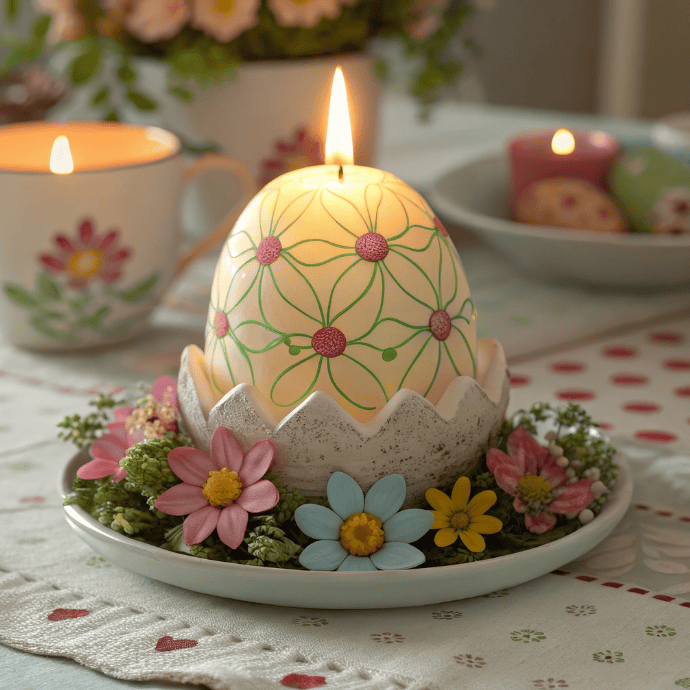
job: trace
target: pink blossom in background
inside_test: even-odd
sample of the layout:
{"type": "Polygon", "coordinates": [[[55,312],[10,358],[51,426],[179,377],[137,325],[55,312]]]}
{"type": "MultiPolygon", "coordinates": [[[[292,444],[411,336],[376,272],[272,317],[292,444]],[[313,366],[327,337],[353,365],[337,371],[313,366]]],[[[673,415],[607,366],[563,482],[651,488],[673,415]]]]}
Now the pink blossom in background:
{"type": "Polygon", "coordinates": [[[124,22],[128,31],[145,42],[152,42],[169,39],[178,34],[181,29],[186,25],[191,16],[191,9],[187,0],[139,0],[130,3],[131,9],[126,16],[124,22]]]}
{"type": "Polygon", "coordinates": [[[220,41],[227,42],[232,40],[245,31],[255,26],[258,21],[258,11],[262,0],[236,0],[230,1],[208,0],[194,0],[192,11],[192,25],[220,41]]]}
{"type": "Polygon", "coordinates": [[[156,509],[170,515],[187,515],[183,525],[184,542],[189,545],[200,543],[216,530],[221,541],[231,548],[236,548],[242,543],[248,522],[248,513],[259,513],[270,509],[278,503],[280,493],[271,482],[262,478],[270,467],[276,448],[270,440],[258,441],[245,455],[229,430],[219,426],[212,436],[210,456],[197,449],[190,447],[174,448],[168,455],[168,464],[175,475],[184,482],[165,491],[155,502],[156,509]]]}
{"type": "Polygon", "coordinates": [[[278,22],[284,26],[313,27],[325,18],[334,19],[340,14],[342,5],[353,5],[356,0],[268,0],[268,5],[278,22]]]}
{"type": "Polygon", "coordinates": [[[518,427],[511,434],[508,440],[509,455],[496,448],[491,448],[487,455],[487,465],[501,488],[515,498],[513,506],[516,511],[525,514],[525,523],[528,530],[534,533],[541,534],[553,528],[557,520],[554,514],[561,514],[579,512],[588,506],[595,498],[591,490],[592,480],[584,479],[568,484],[568,477],[565,469],[556,464],[556,457],[550,454],[548,449],[538,444],[534,438],[522,427],[518,427]]]}
{"type": "Polygon", "coordinates": [[[441,26],[442,20],[441,16],[444,10],[448,7],[450,0],[416,0],[410,10],[409,22],[407,28],[408,35],[415,40],[422,41],[427,39],[441,26]]]}

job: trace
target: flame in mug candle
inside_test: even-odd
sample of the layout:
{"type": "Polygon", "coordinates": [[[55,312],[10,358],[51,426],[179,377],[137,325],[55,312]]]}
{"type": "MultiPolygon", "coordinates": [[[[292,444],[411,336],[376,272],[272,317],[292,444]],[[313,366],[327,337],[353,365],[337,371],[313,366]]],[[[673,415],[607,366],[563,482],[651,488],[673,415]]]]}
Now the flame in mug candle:
{"type": "Polygon", "coordinates": [[[353,148],[352,135],[345,82],[341,68],[337,66],[332,83],[325,149],[325,160],[326,164],[344,165],[353,163],[353,148]]]}
{"type": "Polygon", "coordinates": [[[552,139],[551,146],[553,153],[560,155],[564,155],[572,153],[575,148],[575,141],[573,135],[569,130],[561,128],[556,131],[552,139]]]}
{"type": "Polygon", "coordinates": [[[65,135],[60,135],[55,140],[51,151],[49,167],[51,172],[58,174],[69,174],[74,171],[74,167],[68,139],[65,135]]]}

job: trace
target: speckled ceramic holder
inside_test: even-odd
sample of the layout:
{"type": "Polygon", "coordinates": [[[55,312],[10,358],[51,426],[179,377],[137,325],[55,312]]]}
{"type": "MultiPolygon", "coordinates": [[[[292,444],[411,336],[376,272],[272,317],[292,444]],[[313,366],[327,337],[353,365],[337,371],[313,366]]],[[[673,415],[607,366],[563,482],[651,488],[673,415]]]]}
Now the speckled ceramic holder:
{"type": "Polygon", "coordinates": [[[363,423],[356,421],[325,392],[315,392],[281,420],[275,420],[254,387],[248,384],[240,384],[218,399],[210,382],[210,374],[203,352],[192,344],[183,351],[178,386],[178,403],[185,429],[196,446],[208,452],[212,433],[217,426],[227,426],[245,451],[260,439],[270,439],[277,445],[273,469],[287,485],[297,489],[310,499],[318,501],[325,497],[328,478],[336,471],[343,471],[353,477],[365,492],[382,476],[398,473],[405,478],[408,490],[405,507],[421,505],[426,489],[447,485],[460,475],[470,475],[478,469],[480,453],[501,428],[508,402],[509,386],[505,357],[501,344],[492,339],[482,339],[477,346],[477,377],[461,376],[452,381],[436,406],[415,392],[404,389],[398,392],[373,420],[363,423]]]}

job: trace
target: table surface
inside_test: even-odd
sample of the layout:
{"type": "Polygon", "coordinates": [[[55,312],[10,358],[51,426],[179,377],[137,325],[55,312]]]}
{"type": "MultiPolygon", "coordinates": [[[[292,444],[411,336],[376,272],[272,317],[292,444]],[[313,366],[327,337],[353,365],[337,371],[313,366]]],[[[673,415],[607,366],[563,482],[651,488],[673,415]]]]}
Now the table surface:
{"type": "MultiPolygon", "coordinates": [[[[490,649],[460,645],[447,675],[427,669],[421,661],[393,679],[391,648],[402,646],[384,644],[369,653],[365,666],[381,673],[366,681],[327,679],[331,687],[420,688],[499,687],[514,688],[592,688],[596,677],[601,687],[658,688],[690,687],[690,663],[650,677],[639,671],[639,685],[616,669],[633,667],[634,658],[649,656],[647,665],[662,664],[667,652],[689,648],[690,615],[690,547],[690,291],[634,294],[546,284],[521,274],[464,230],[450,227],[460,251],[478,311],[480,336],[492,336],[503,342],[511,368],[511,412],[537,401],[582,401],[629,459],[635,483],[634,506],[614,536],[558,575],[547,575],[535,582],[540,599],[531,598],[530,582],[494,599],[477,599],[426,608],[434,618],[455,618],[477,628],[477,637],[492,632],[479,608],[512,601],[499,610],[506,616],[568,596],[564,628],[587,617],[587,635],[600,638],[588,653],[588,672],[573,674],[571,656],[579,643],[568,638],[553,647],[541,642],[543,674],[519,675],[521,660],[511,639],[490,649]],[[627,629],[626,615],[640,616],[647,630],[638,649],[627,629]],[[609,650],[601,634],[615,623],[619,628],[609,650]],[[515,673],[505,663],[490,665],[492,655],[511,657],[515,673]],[[608,663],[605,652],[628,664],[608,663]],[[607,623],[602,610],[615,601],[607,623]]],[[[156,311],[148,336],[124,347],[86,357],[77,355],[49,356],[20,351],[0,341],[0,524],[6,533],[19,518],[40,531],[61,511],[56,478],[70,451],[55,444],[55,423],[68,413],[85,411],[93,393],[175,372],[182,347],[191,342],[201,343],[213,256],[197,263],[172,289],[164,306],[156,311]]],[[[554,125],[588,127],[588,117],[449,103],[440,105],[429,125],[418,123],[412,103],[392,94],[384,101],[379,164],[423,191],[440,174],[485,151],[499,148],[508,136],[519,131],[554,125]]],[[[20,690],[51,688],[179,687],[177,683],[155,680],[141,683],[111,678],[67,659],[32,655],[0,644],[0,686],[20,690]]],[[[42,538],[25,537],[0,550],[0,576],[38,565],[31,551],[42,538]]],[[[318,667],[319,655],[336,659],[330,638],[312,642],[304,637],[304,626],[296,643],[318,667]]],[[[633,138],[649,135],[649,124],[612,120],[598,127],[633,138]]],[[[370,637],[376,641],[408,642],[413,654],[427,653],[402,627],[397,633],[375,632],[370,637]]],[[[229,686],[209,679],[211,687],[282,687],[247,678],[229,686]]],[[[454,635],[464,642],[466,633],[456,626],[454,635]]],[[[350,637],[336,638],[333,644],[348,645],[350,637]]],[[[334,634],[338,617],[333,614],[331,626],[334,634]]],[[[333,675],[333,662],[322,672],[333,675]]],[[[303,620],[318,620],[301,612],[303,620]]],[[[91,557],[94,572],[100,564],[91,557]]]]}

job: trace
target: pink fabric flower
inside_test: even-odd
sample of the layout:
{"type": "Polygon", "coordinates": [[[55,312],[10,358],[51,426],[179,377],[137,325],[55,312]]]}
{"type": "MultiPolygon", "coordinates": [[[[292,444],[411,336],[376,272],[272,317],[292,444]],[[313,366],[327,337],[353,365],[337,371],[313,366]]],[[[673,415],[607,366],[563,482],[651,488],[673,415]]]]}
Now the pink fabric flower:
{"type": "Polygon", "coordinates": [[[93,459],[78,469],[77,476],[82,479],[90,480],[112,476],[112,481],[117,483],[127,476],[127,471],[120,467],[119,462],[124,456],[128,446],[127,442],[115,434],[105,433],[91,445],[90,452],[93,459]]]}
{"type": "Polygon", "coordinates": [[[551,529],[557,524],[555,514],[578,512],[588,506],[595,498],[591,490],[592,480],[584,479],[568,484],[568,477],[565,469],[557,465],[555,456],[552,456],[546,448],[538,444],[532,436],[522,427],[518,427],[511,434],[508,440],[508,455],[496,448],[491,448],[487,455],[487,464],[501,489],[516,497],[512,505],[516,511],[525,514],[525,523],[528,530],[539,535],[551,529]]]}
{"type": "Polygon", "coordinates": [[[268,510],[278,504],[279,492],[271,482],[262,478],[269,468],[275,452],[275,445],[269,440],[258,441],[245,455],[229,430],[219,426],[212,436],[210,456],[193,447],[182,447],[171,450],[168,455],[168,464],[175,475],[184,481],[164,492],[155,502],[156,509],[170,515],[187,515],[183,527],[183,537],[187,545],[200,543],[216,530],[220,539],[231,548],[236,548],[242,543],[247,525],[249,512],[258,513],[268,510]]]}

